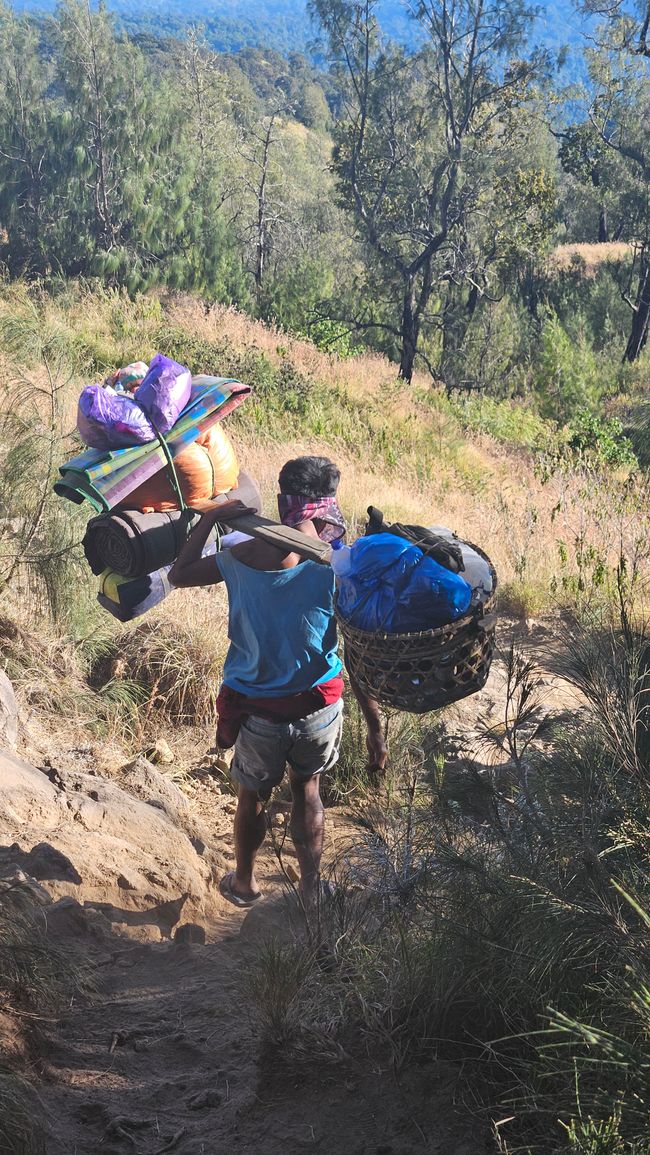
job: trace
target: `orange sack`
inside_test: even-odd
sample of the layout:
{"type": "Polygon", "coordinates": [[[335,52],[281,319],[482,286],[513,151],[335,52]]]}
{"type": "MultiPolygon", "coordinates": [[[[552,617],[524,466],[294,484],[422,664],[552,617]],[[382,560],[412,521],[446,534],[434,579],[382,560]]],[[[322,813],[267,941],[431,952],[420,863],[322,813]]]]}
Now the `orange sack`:
{"type": "MultiPolygon", "coordinates": [[[[187,504],[211,498],[219,493],[226,493],[236,485],[239,469],[234,447],[219,423],[212,427],[175,458],[174,463],[181,490],[187,504]]],[[[122,508],[136,509],[142,512],[154,511],[159,512],[179,509],[179,504],[174,487],[169,477],[169,467],[165,467],[133,491],[118,506],[122,508]]]]}

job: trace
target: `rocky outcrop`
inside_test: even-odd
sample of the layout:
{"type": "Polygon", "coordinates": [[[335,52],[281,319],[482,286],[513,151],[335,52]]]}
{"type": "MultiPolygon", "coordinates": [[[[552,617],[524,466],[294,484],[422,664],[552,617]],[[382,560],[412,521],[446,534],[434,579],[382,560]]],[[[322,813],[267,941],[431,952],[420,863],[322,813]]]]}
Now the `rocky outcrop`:
{"type": "Polygon", "coordinates": [[[123,785],[88,772],[45,769],[41,771],[8,751],[0,751],[0,876],[11,877],[16,872],[39,883],[55,899],[68,896],[103,913],[112,924],[121,924],[140,938],[168,937],[181,917],[201,923],[219,909],[218,891],[214,883],[215,872],[183,794],[145,759],[124,769],[123,785]]]}
{"type": "Polygon", "coordinates": [[[8,747],[15,750],[17,740],[17,705],[13,687],[11,682],[4,671],[0,669],[0,747],[8,747]]]}

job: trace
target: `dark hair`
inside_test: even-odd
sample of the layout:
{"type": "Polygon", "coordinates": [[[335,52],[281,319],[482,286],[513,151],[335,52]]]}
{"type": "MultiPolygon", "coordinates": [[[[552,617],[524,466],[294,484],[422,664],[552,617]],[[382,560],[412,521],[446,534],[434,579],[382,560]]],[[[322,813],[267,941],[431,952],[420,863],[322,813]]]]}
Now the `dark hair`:
{"type": "Polygon", "coordinates": [[[335,496],[340,479],[340,472],[337,466],[327,458],[316,456],[302,456],[284,463],[278,478],[281,493],[315,498],[335,496]]]}

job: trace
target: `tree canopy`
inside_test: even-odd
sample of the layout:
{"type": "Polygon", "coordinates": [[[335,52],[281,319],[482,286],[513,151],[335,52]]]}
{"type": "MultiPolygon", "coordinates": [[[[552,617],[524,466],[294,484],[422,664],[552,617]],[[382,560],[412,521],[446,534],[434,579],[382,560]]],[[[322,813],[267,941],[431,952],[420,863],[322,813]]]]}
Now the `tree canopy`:
{"type": "Polygon", "coordinates": [[[616,3],[586,4],[599,31],[584,43],[582,80],[567,89],[551,55],[536,44],[536,12],[523,0],[424,0],[410,6],[412,36],[397,41],[381,0],[314,0],[310,10],[321,35],[318,66],[299,53],[247,47],[238,52],[216,52],[203,25],[188,27],[181,38],[140,31],[132,36],[108,9],[85,0],[62,0],[52,15],[29,16],[0,6],[0,260],[7,276],[51,281],[59,277],[93,278],[135,294],[157,284],[201,294],[205,300],[233,303],[341,353],[363,345],[387,353],[405,382],[422,369],[448,389],[537,396],[540,406],[564,420],[578,403],[593,407],[615,386],[621,360],[634,365],[646,346],[650,308],[648,177],[650,170],[650,83],[642,4],[636,15],[616,3]],[[620,247],[586,276],[579,259],[553,258],[558,245],[613,242],[620,247]]]}

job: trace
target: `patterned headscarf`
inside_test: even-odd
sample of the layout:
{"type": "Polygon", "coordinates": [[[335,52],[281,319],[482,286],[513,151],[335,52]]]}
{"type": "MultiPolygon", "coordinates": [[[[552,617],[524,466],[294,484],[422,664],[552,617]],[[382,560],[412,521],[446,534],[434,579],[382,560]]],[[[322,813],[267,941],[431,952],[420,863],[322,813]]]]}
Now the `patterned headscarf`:
{"type": "Polygon", "coordinates": [[[318,520],[325,523],[318,536],[322,541],[329,542],[338,540],[346,535],[346,524],[335,497],[331,496],[316,498],[310,498],[303,495],[292,495],[278,494],[278,506],[280,519],[283,524],[290,527],[295,527],[307,520],[318,520]]]}

